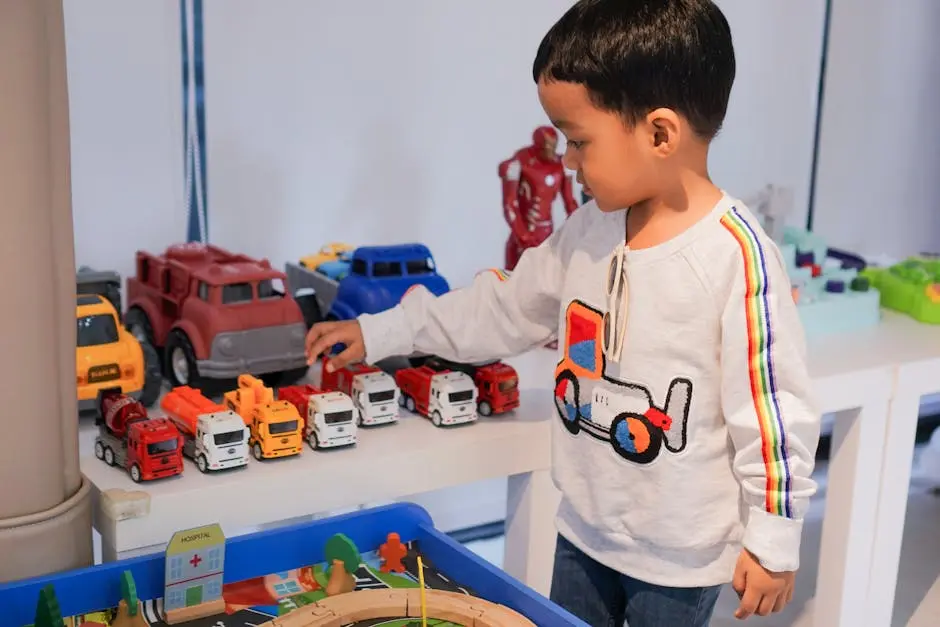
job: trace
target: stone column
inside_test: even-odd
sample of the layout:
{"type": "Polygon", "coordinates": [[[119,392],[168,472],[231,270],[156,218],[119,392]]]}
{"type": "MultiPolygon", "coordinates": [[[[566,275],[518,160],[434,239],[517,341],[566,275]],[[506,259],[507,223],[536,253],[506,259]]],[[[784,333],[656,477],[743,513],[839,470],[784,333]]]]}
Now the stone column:
{"type": "Polygon", "coordinates": [[[0,239],[0,263],[5,275],[0,320],[0,555],[0,582],[93,564],[90,487],[79,468],[75,346],[75,268],[70,192],[70,147],[64,25],[62,0],[0,0],[0,239]]]}

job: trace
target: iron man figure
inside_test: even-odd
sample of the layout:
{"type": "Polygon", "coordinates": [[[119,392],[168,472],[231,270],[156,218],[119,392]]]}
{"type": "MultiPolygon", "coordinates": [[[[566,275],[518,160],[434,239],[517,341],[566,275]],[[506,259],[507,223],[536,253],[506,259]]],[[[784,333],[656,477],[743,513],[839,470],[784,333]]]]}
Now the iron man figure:
{"type": "Polygon", "coordinates": [[[510,271],[514,268],[525,249],[538,246],[553,233],[552,204],[560,192],[568,216],[578,207],[574,198],[571,178],[566,175],[560,155],[556,154],[558,139],[556,131],[552,127],[544,126],[534,130],[532,145],[519,149],[513,157],[499,164],[499,175],[502,181],[502,188],[504,216],[510,230],[505,253],[505,268],[510,271]]]}

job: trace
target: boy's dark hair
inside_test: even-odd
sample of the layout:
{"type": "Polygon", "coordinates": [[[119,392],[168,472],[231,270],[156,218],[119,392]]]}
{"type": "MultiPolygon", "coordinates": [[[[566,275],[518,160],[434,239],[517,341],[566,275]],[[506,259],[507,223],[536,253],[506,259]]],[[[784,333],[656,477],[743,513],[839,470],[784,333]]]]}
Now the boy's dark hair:
{"type": "Polygon", "coordinates": [[[718,132],[724,119],[735,74],[735,59],[730,29],[723,12],[710,0],[579,0],[548,32],[540,44],[533,66],[533,78],[537,83],[541,78],[580,84],[586,88],[594,104],[602,109],[621,114],[630,125],[655,108],[671,108],[687,119],[694,131],[705,140],[711,140],[718,132]]]}

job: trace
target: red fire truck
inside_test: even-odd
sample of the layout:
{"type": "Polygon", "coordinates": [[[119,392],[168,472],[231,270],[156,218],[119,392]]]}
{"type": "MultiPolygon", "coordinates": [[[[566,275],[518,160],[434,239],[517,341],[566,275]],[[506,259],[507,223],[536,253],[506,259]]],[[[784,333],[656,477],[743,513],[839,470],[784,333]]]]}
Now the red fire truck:
{"type": "Polygon", "coordinates": [[[396,422],[399,417],[398,405],[400,397],[400,392],[396,383],[392,376],[376,367],[360,363],[346,366],[329,373],[325,366],[330,356],[323,356],[322,363],[321,387],[326,390],[333,390],[342,392],[350,397],[358,412],[358,426],[369,426],[396,422]]]}
{"type": "Polygon", "coordinates": [[[477,406],[479,414],[486,416],[505,413],[518,407],[519,403],[518,374],[512,366],[500,361],[490,362],[477,365],[453,362],[437,356],[431,356],[423,364],[437,371],[450,370],[464,372],[473,379],[477,387],[477,406]]]}
{"type": "Polygon", "coordinates": [[[183,465],[181,452],[182,438],[178,430],[168,418],[149,418],[146,409],[139,401],[116,390],[108,390],[99,394],[96,423],[99,429],[94,448],[96,457],[109,465],[121,467],[128,471],[133,481],[138,482],[170,477],[182,473],[183,465]]]}
{"type": "Polygon", "coordinates": [[[229,379],[244,374],[280,376],[285,379],[295,379],[307,371],[304,343],[306,327],[300,307],[291,295],[284,273],[273,268],[267,260],[258,260],[209,245],[191,243],[171,246],[161,256],[139,251],[136,255],[136,275],[127,279],[128,310],[124,322],[134,335],[161,351],[166,375],[173,387],[183,385],[198,386],[202,379],[229,379]]]}
{"type": "Polygon", "coordinates": [[[477,388],[470,376],[462,372],[446,370],[437,371],[427,366],[399,369],[395,374],[395,380],[401,392],[400,404],[411,412],[415,412],[430,418],[435,426],[452,425],[476,421],[478,416],[476,405],[477,388]]]}

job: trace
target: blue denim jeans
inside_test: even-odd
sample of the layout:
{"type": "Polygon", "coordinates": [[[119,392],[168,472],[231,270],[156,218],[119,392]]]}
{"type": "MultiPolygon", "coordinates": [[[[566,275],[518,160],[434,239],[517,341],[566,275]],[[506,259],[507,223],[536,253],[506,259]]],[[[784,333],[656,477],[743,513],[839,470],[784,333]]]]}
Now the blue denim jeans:
{"type": "Polygon", "coordinates": [[[691,588],[673,588],[645,583],[617,572],[596,562],[559,535],[557,540],[550,599],[593,627],[620,627],[625,624],[629,627],[707,627],[722,586],[691,588]]]}

